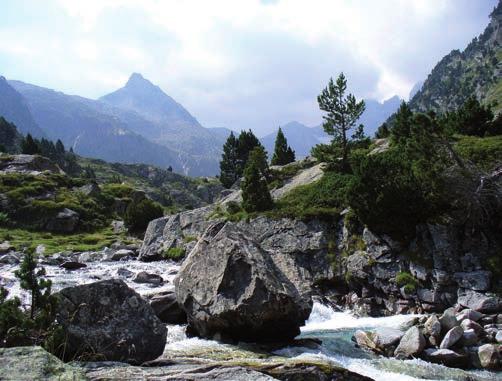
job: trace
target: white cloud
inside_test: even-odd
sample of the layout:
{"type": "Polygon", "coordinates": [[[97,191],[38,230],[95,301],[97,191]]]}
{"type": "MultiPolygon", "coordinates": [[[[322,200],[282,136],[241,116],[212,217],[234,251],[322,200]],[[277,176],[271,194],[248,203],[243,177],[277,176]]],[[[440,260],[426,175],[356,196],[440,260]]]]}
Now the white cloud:
{"type": "Polygon", "coordinates": [[[52,87],[88,96],[97,96],[114,89],[133,71],[139,71],[183,104],[205,124],[266,128],[296,118],[312,123],[319,119],[319,113],[315,106],[315,96],[329,78],[343,71],[347,73],[351,90],[361,97],[372,97],[381,100],[397,94],[405,98],[415,82],[424,78],[436,62],[451,49],[463,47],[487,23],[487,14],[496,1],[474,2],[467,0],[285,0],[270,2],[251,0],[89,0],[84,1],[54,0],[49,4],[63,11],[47,14],[46,25],[35,26],[9,33],[0,25],[0,53],[12,57],[19,57],[20,66],[28,73],[37,73],[45,81],[53,80],[52,87]],[[56,14],[63,32],[51,24],[56,14]],[[48,71],[52,77],[43,76],[48,71]]]}

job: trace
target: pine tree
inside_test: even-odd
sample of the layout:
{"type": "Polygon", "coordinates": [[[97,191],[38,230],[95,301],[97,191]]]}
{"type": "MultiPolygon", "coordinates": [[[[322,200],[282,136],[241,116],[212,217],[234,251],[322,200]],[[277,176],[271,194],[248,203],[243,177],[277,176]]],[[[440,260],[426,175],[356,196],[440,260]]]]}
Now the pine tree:
{"type": "Polygon", "coordinates": [[[21,263],[19,270],[15,271],[15,275],[20,281],[21,288],[25,289],[31,293],[31,299],[30,318],[34,319],[37,312],[44,309],[50,302],[51,285],[51,281],[43,278],[45,275],[45,268],[40,268],[37,272],[37,262],[33,252],[33,250],[28,250],[25,254],[21,263]]]}
{"type": "Polygon", "coordinates": [[[234,135],[232,131],[223,147],[222,159],[220,163],[220,180],[223,185],[228,188],[232,186],[240,177],[237,167],[238,165],[238,141],[234,135]]]}
{"type": "Polygon", "coordinates": [[[27,134],[26,138],[23,140],[22,145],[22,153],[24,154],[28,154],[32,155],[36,154],[40,154],[40,148],[39,146],[30,134],[27,134]]]}
{"type": "Polygon", "coordinates": [[[342,168],[347,169],[348,165],[349,139],[347,132],[354,127],[357,121],[361,116],[365,109],[365,105],[364,101],[357,101],[354,95],[350,94],[344,96],[347,89],[347,80],[342,72],[334,83],[332,77],[327,87],[323,89],[317,100],[318,100],[319,108],[327,114],[323,116],[324,121],[323,128],[327,134],[333,136],[333,142],[340,145],[342,153],[342,168]]]}
{"type": "Polygon", "coordinates": [[[242,206],[248,212],[252,212],[268,210],[274,205],[262,170],[267,167],[267,162],[263,160],[264,154],[263,156],[264,151],[262,147],[256,147],[250,154],[244,173],[244,180],[241,186],[243,199],[242,206]]]}
{"type": "Polygon", "coordinates": [[[280,126],[275,141],[274,153],[271,162],[272,165],[284,165],[294,161],[295,159],[295,154],[293,150],[288,146],[286,137],[284,135],[280,126]]]}
{"type": "Polygon", "coordinates": [[[238,139],[237,156],[237,170],[238,178],[242,177],[245,168],[247,163],[250,152],[256,147],[260,146],[263,147],[258,139],[251,130],[246,131],[241,131],[238,139]]]}
{"type": "Polygon", "coordinates": [[[65,153],[65,148],[61,140],[59,139],[58,139],[55,146],[55,151],[59,154],[61,155],[65,153]]]}
{"type": "Polygon", "coordinates": [[[400,143],[408,140],[411,136],[411,129],[413,113],[407,103],[403,101],[395,115],[395,119],[393,125],[391,129],[391,136],[394,142],[399,144],[400,143]]]}

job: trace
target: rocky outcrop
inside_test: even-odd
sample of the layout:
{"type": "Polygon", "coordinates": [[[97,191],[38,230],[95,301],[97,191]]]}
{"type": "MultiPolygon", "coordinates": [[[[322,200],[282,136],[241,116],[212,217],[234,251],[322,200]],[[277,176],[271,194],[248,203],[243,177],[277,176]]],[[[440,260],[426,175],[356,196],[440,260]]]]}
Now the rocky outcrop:
{"type": "Polygon", "coordinates": [[[143,242],[138,259],[144,261],[149,261],[162,259],[163,253],[172,248],[182,248],[187,253],[194,247],[196,242],[212,222],[207,219],[213,210],[212,206],[206,207],[180,213],[173,215],[160,218],[150,222],[145,233],[143,242]]]}
{"type": "Polygon", "coordinates": [[[88,380],[81,368],[76,368],[66,364],[59,359],[42,348],[37,346],[25,347],[0,348],[0,380],[32,380],[49,381],[53,380],[64,381],[81,381],[88,380]]]}
{"type": "Polygon", "coordinates": [[[142,297],[120,280],[106,280],[90,284],[66,288],[58,293],[57,319],[63,328],[66,339],[65,358],[70,359],[78,358],[128,362],[137,364],[154,359],[162,354],[166,341],[167,330],[160,320],[156,317],[151,307],[142,297]]]}
{"type": "Polygon", "coordinates": [[[281,198],[296,187],[309,184],[314,182],[320,180],[324,173],[323,169],[326,165],[323,163],[319,163],[312,166],[299,172],[299,173],[284,183],[282,186],[271,191],[271,195],[275,201],[281,198]]]}
{"type": "Polygon", "coordinates": [[[49,172],[59,174],[64,174],[64,172],[54,163],[49,159],[38,155],[32,155],[21,154],[17,155],[5,155],[1,156],[0,165],[0,174],[11,173],[19,173],[31,175],[39,175],[46,171],[49,172]]]}
{"type": "MultiPolygon", "coordinates": [[[[291,339],[300,333],[299,327],[303,325],[308,317],[312,308],[310,295],[297,288],[273,258],[265,249],[274,243],[265,239],[260,243],[254,239],[253,233],[238,224],[218,222],[211,225],[184,262],[175,281],[175,285],[177,300],[187,314],[189,327],[201,336],[244,341],[278,341],[291,339]]],[[[297,274],[288,274],[292,277],[297,274]]]]}
{"type": "Polygon", "coordinates": [[[53,217],[49,219],[45,226],[48,231],[59,233],[71,233],[75,232],[78,226],[80,219],[80,217],[78,213],[68,208],[64,208],[53,217]]]}

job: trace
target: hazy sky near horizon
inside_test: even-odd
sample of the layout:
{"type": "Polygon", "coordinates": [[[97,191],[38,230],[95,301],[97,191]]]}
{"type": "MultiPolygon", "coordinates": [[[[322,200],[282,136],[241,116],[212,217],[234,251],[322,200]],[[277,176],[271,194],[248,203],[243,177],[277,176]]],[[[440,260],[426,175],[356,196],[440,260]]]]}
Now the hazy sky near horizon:
{"type": "Polygon", "coordinates": [[[350,90],[360,97],[384,100],[396,94],[406,99],[414,83],[424,79],[436,63],[453,49],[462,49],[485,28],[497,0],[186,0],[2,0],[0,7],[0,75],[73,94],[96,98],[123,86],[132,72],[139,72],[185,106],[205,127],[224,126],[235,129],[252,128],[261,134],[294,119],[312,126],[321,120],[315,97],[330,78],[342,71],[348,76],[350,90]]]}

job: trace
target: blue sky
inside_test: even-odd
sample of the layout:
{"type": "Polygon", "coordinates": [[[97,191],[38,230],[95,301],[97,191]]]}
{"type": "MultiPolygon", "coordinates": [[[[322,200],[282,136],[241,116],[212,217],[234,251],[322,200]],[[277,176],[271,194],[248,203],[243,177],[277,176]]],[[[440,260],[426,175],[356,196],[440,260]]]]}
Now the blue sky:
{"type": "Polygon", "coordinates": [[[226,126],[234,129],[251,128],[262,134],[285,122],[296,120],[312,125],[321,121],[315,98],[330,77],[344,71],[348,77],[350,90],[360,97],[383,100],[395,94],[406,97],[413,84],[425,78],[437,61],[453,49],[463,49],[471,39],[481,33],[488,22],[488,17],[497,0],[295,0],[162,0],[2,0],[0,16],[0,75],[73,94],[96,98],[122,86],[132,72],[139,72],[162,88],[188,109],[204,126],[226,126]]]}

